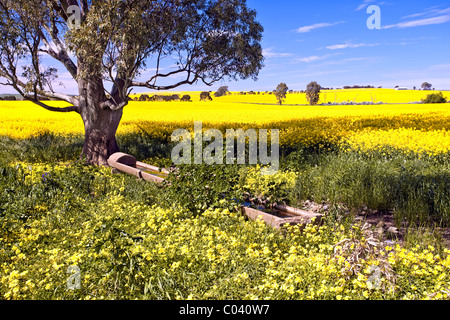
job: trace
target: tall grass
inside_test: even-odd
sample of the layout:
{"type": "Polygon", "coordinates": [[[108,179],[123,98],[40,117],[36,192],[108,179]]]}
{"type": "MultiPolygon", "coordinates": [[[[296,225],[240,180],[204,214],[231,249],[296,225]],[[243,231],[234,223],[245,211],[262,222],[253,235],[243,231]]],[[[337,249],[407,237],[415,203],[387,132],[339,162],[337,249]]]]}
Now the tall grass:
{"type": "Polygon", "coordinates": [[[413,223],[436,223],[440,225],[448,225],[450,221],[450,170],[448,159],[442,157],[440,162],[433,159],[414,157],[408,158],[402,155],[392,157],[388,159],[380,154],[378,157],[367,157],[352,153],[344,153],[312,154],[302,156],[294,152],[285,160],[285,164],[298,168],[299,174],[292,197],[293,203],[308,199],[319,202],[324,201],[329,201],[333,203],[344,203],[353,208],[366,207],[382,211],[394,210],[394,216],[398,224],[403,220],[413,223]]]}

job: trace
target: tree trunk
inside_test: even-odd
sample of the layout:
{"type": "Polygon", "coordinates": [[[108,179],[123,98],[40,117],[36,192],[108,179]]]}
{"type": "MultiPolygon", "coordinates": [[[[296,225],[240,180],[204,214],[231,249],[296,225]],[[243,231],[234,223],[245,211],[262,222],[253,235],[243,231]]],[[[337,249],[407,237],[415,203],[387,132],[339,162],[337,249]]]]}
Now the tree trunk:
{"type": "Polygon", "coordinates": [[[107,160],[113,154],[119,151],[119,147],[115,136],[123,113],[122,109],[117,110],[105,109],[101,109],[101,104],[106,98],[102,81],[101,79],[79,80],[81,115],[83,120],[85,129],[85,138],[82,155],[86,157],[88,162],[91,164],[102,166],[107,166],[107,160]]]}

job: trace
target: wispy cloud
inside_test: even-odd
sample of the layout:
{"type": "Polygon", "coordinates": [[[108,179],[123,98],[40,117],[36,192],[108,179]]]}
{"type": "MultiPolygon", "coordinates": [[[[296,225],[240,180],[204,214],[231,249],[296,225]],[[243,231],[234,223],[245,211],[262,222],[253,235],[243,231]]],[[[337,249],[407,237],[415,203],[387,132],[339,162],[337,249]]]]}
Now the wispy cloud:
{"type": "Polygon", "coordinates": [[[340,22],[328,23],[329,22],[319,23],[315,24],[301,27],[297,29],[296,30],[297,33],[306,33],[316,29],[327,27],[329,27],[344,23],[346,22],[344,21],[338,21],[340,22]]]}
{"type": "Polygon", "coordinates": [[[375,2],[375,0],[364,0],[364,2],[358,6],[355,10],[355,11],[359,11],[363,9],[371,3],[375,2]]]}
{"type": "Polygon", "coordinates": [[[423,12],[413,14],[402,17],[401,19],[406,19],[415,18],[423,16],[431,16],[435,15],[444,14],[447,12],[448,12],[448,8],[446,9],[440,9],[439,7],[435,6],[427,9],[423,12]]]}
{"type": "Polygon", "coordinates": [[[340,65],[345,64],[358,62],[365,63],[373,63],[377,61],[378,59],[375,57],[356,57],[352,58],[348,58],[339,60],[334,60],[326,61],[320,64],[321,67],[327,66],[340,65]]]}
{"type": "Polygon", "coordinates": [[[296,58],[293,60],[296,62],[310,63],[319,61],[327,59],[333,56],[340,55],[337,53],[333,54],[319,55],[321,56],[315,55],[306,57],[302,57],[296,58]]]}
{"type": "Polygon", "coordinates": [[[292,55],[291,53],[277,52],[273,51],[276,50],[272,47],[270,48],[263,49],[263,56],[267,58],[280,58],[291,57],[292,55]]]}
{"type": "Polygon", "coordinates": [[[372,47],[380,45],[379,43],[368,44],[366,43],[356,43],[356,44],[349,42],[347,42],[343,44],[338,44],[325,47],[330,50],[334,50],[350,48],[368,47],[372,47]]]}
{"type": "Polygon", "coordinates": [[[431,17],[403,22],[391,25],[384,26],[383,29],[398,28],[404,28],[424,26],[430,25],[441,24],[445,23],[450,22],[450,7],[445,9],[434,9],[428,10],[424,12],[410,15],[402,18],[403,19],[426,16],[431,16],[431,17]]]}

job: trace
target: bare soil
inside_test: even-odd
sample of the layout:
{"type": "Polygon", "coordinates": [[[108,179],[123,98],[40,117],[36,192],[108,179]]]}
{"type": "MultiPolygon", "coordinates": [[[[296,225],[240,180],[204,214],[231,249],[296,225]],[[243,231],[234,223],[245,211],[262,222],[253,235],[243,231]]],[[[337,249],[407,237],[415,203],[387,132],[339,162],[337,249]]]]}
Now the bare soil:
{"type": "MultiPolygon", "coordinates": [[[[400,244],[405,242],[405,236],[408,230],[417,231],[425,232],[423,226],[422,228],[415,226],[409,225],[405,222],[402,222],[398,227],[395,222],[394,215],[392,211],[387,212],[362,208],[353,213],[342,205],[341,210],[343,214],[354,214],[354,218],[355,222],[366,223],[370,224],[373,228],[373,232],[378,234],[381,241],[388,242],[400,243],[400,244]]],[[[332,205],[324,202],[320,204],[307,200],[297,206],[301,209],[317,213],[328,214],[332,205]]],[[[434,231],[438,232],[444,243],[445,247],[450,248],[450,227],[429,227],[427,232],[434,231]]]]}

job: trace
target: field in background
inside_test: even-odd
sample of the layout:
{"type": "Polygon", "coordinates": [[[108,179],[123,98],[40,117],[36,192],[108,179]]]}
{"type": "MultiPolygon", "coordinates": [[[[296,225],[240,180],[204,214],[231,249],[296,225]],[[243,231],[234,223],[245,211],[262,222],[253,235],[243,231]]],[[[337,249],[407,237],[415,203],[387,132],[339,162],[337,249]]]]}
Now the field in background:
{"type": "MultiPolygon", "coordinates": [[[[327,147],[331,145],[344,145],[348,149],[361,151],[374,150],[381,150],[387,147],[432,155],[446,154],[450,149],[450,137],[448,133],[450,114],[450,104],[417,104],[408,102],[421,100],[429,92],[421,91],[399,91],[387,89],[359,89],[355,90],[327,90],[322,93],[322,99],[338,101],[368,102],[372,99],[390,103],[375,105],[322,105],[312,106],[306,105],[305,94],[300,93],[288,94],[285,105],[275,105],[275,97],[266,93],[242,95],[236,92],[219,98],[213,98],[212,102],[199,102],[199,92],[174,92],[180,95],[190,94],[193,102],[131,102],[124,110],[123,118],[118,130],[119,135],[143,132],[153,137],[168,139],[173,131],[179,128],[193,129],[193,121],[202,121],[205,129],[213,127],[224,131],[228,128],[255,128],[280,129],[281,146],[295,148],[308,146],[319,147],[327,147]]],[[[23,139],[47,133],[59,135],[82,135],[84,130],[81,118],[76,113],[62,114],[47,111],[29,102],[17,101],[18,102],[0,101],[0,108],[2,115],[0,122],[0,136],[23,139]]],[[[65,103],[51,101],[52,106],[64,106],[65,103]]]]}
{"type": "MultiPolygon", "coordinates": [[[[434,91],[412,90],[378,89],[336,89],[334,90],[321,90],[320,99],[319,104],[352,102],[357,103],[365,102],[382,103],[410,103],[419,102],[429,94],[442,92],[450,100],[450,91],[434,91]]],[[[218,100],[222,102],[265,103],[266,104],[276,104],[277,101],[274,95],[263,91],[255,91],[253,95],[248,92],[230,92],[228,95],[220,97],[218,100]]],[[[284,104],[308,104],[305,93],[288,93],[284,104]]],[[[165,95],[177,94],[181,96],[189,94],[192,98],[193,102],[199,102],[200,92],[170,91],[172,92],[158,92],[148,93],[149,96],[156,94],[165,95]]],[[[141,94],[133,94],[131,98],[139,97],[141,94]]],[[[210,95],[214,98],[213,91],[210,95]]]]}

